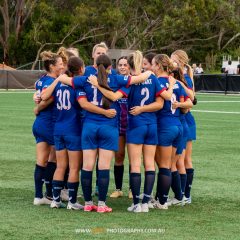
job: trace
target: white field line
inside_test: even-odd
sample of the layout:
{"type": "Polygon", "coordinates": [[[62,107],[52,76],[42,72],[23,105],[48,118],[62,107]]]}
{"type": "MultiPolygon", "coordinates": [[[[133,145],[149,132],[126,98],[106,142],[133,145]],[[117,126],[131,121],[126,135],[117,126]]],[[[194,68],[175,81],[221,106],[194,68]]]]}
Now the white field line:
{"type": "Polygon", "coordinates": [[[238,101],[230,100],[230,101],[216,100],[212,100],[214,101],[210,100],[211,101],[207,100],[199,100],[198,103],[236,103],[240,102],[240,100],[238,101]]]}
{"type": "Polygon", "coordinates": [[[206,113],[213,113],[228,114],[240,114],[240,112],[232,112],[218,111],[204,110],[191,110],[191,112],[195,112],[206,113]]]}

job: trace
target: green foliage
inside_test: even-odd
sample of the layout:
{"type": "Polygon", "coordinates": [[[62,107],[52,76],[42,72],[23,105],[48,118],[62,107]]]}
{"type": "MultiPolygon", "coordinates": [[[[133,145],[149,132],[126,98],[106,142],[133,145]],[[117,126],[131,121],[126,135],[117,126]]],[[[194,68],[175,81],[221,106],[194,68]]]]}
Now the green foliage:
{"type": "MultiPolygon", "coordinates": [[[[233,57],[240,55],[235,51],[240,45],[240,36],[233,38],[236,34],[240,32],[240,0],[189,0],[183,1],[175,0],[169,1],[151,0],[128,0],[100,1],[54,0],[52,1],[38,0],[30,16],[23,27],[20,37],[16,38],[14,31],[10,31],[10,36],[8,40],[9,50],[9,63],[17,65],[32,61],[35,59],[38,49],[47,42],[46,48],[54,50],[60,46],[55,44],[62,42],[64,46],[71,46],[79,48],[87,62],[90,62],[92,45],[104,40],[111,48],[123,48],[140,49],[143,51],[152,50],[169,54],[176,49],[183,49],[188,52],[193,62],[204,62],[210,52],[217,56],[217,67],[220,60],[218,56],[227,53],[231,53],[233,57]]],[[[3,19],[4,18],[0,17],[0,32],[4,37],[3,19]]],[[[9,14],[14,13],[14,4],[9,6],[9,14]]],[[[2,44],[0,47],[0,53],[6,51],[2,44]]],[[[11,22],[11,29],[14,24],[11,22]]]]}

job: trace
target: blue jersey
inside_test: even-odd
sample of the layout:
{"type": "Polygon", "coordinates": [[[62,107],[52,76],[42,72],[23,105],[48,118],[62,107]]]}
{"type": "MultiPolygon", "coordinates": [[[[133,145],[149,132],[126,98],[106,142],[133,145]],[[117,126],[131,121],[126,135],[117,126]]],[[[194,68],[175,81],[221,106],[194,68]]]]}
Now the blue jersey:
{"type": "MultiPolygon", "coordinates": [[[[53,108],[54,104],[51,104],[44,109],[37,115],[37,119],[43,121],[46,126],[52,127],[53,121],[53,108]]],[[[50,85],[54,80],[54,78],[47,75],[46,75],[42,77],[36,82],[35,87],[39,96],[40,96],[41,92],[50,85]]]]}
{"type": "MultiPolygon", "coordinates": [[[[179,108],[175,109],[172,108],[172,103],[176,101],[180,102],[180,98],[184,98],[187,96],[185,90],[177,80],[173,88],[173,92],[171,101],[167,100],[164,100],[164,105],[162,109],[158,111],[157,115],[158,123],[160,127],[166,127],[175,125],[176,126],[180,126],[181,124],[179,116],[180,116],[180,110],[179,108]]],[[[161,92],[168,89],[169,85],[168,77],[160,77],[158,79],[160,83],[161,88],[161,92]]]]}
{"type": "MultiPolygon", "coordinates": [[[[150,104],[154,102],[155,102],[156,96],[160,95],[161,88],[158,79],[154,76],[156,75],[152,75],[144,82],[139,84],[135,84],[131,86],[131,90],[128,99],[128,111],[130,111],[132,107],[137,106],[142,106],[150,104]]],[[[157,123],[156,112],[144,112],[140,114],[135,116],[131,114],[128,113],[128,128],[131,129],[139,126],[146,125],[155,124],[157,123]]]]}
{"type": "Polygon", "coordinates": [[[184,74],[184,79],[185,79],[187,83],[187,87],[190,89],[193,89],[193,84],[192,80],[188,74],[184,74]]]}
{"type": "MultiPolygon", "coordinates": [[[[98,70],[96,69],[98,68],[96,68],[92,65],[88,66],[85,68],[84,76],[88,76],[87,77],[91,75],[96,75],[98,70]]],[[[113,74],[116,75],[117,73],[115,69],[111,69],[109,74],[113,74]]]]}
{"type": "Polygon", "coordinates": [[[53,93],[55,105],[55,108],[57,112],[57,117],[54,129],[54,135],[80,136],[81,134],[81,110],[80,106],[77,101],[79,92],[75,90],[71,87],[67,85],[60,83],[58,83],[53,93]]]}
{"type": "MultiPolygon", "coordinates": [[[[102,108],[102,98],[103,96],[101,92],[95,87],[89,83],[87,81],[88,77],[84,76],[73,77],[72,84],[73,88],[83,88],[84,92],[83,90],[80,94],[79,97],[87,97],[87,100],[93,104],[97,106],[102,108]]],[[[116,90],[120,91],[124,94],[122,95],[128,96],[130,89],[125,87],[129,81],[129,77],[115,74],[109,74],[108,77],[108,84],[111,89],[115,92],[116,90]]],[[[87,111],[85,116],[85,120],[88,122],[94,122],[98,124],[103,124],[117,126],[118,120],[118,115],[113,118],[108,118],[103,115],[99,114],[92,113],[87,111]]],[[[110,107],[110,108],[115,109],[118,113],[120,112],[119,105],[116,101],[110,107]]]]}

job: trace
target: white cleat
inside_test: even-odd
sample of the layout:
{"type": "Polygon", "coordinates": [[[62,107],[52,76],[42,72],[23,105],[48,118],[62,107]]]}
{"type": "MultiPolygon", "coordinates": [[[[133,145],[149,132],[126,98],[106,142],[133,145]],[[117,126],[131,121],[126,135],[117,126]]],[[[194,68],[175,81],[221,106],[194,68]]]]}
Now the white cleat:
{"type": "Polygon", "coordinates": [[[67,206],[65,204],[60,201],[61,202],[57,202],[53,200],[51,203],[50,207],[53,208],[64,208],[67,206]]]}
{"type": "Polygon", "coordinates": [[[142,209],[140,203],[139,203],[135,205],[133,204],[129,207],[126,209],[130,212],[133,212],[138,213],[142,212],[142,209]]]}
{"type": "Polygon", "coordinates": [[[182,200],[179,200],[175,198],[174,198],[172,199],[171,200],[167,202],[168,206],[184,206],[185,204],[185,203],[182,198],[182,200]]]}
{"type": "Polygon", "coordinates": [[[80,210],[84,208],[85,207],[77,202],[73,204],[74,203],[68,202],[67,209],[78,210],[80,210]]]}
{"type": "Polygon", "coordinates": [[[161,205],[159,201],[156,201],[154,205],[154,208],[159,209],[167,210],[168,209],[168,205],[167,202],[162,205],[162,203],[161,205]]]}
{"type": "Polygon", "coordinates": [[[149,203],[145,203],[141,205],[141,211],[145,213],[149,212],[149,203]]]}
{"type": "Polygon", "coordinates": [[[191,204],[192,202],[191,197],[187,198],[184,196],[183,198],[183,202],[186,204],[191,204]]]}
{"type": "Polygon", "coordinates": [[[69,201],[69,196],[68,189],[62,189],[61,192],[60,196],[62,201],[69,201]]]}
{"type": "Polygon", "coordinates": [[[45,197],[41,198],[34,198],[33,205],[39,206],[40,205],[50,205],[52,201],[48,199],[45,197]]]}

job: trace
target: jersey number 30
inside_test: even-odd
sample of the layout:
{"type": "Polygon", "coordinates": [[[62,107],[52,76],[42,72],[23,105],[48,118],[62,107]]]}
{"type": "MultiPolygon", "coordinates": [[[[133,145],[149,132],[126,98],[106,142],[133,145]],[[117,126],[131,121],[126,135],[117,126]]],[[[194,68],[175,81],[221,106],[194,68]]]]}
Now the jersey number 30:
{"type": "Polygon", "coordinates": [[[57,91],[58,102],[57,105],[57,109],[61,110],[65,109],[63,110],[69,110],[71,107],[70,97],[70,93],[68,89],[67,91],[66,88],[64,91],[60,90],[57,91]]]}

